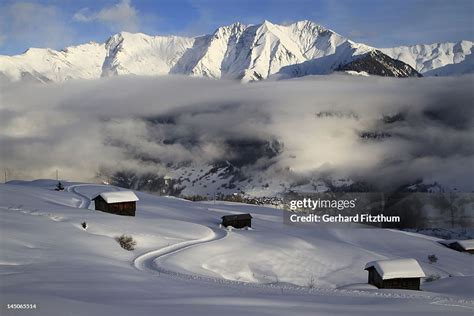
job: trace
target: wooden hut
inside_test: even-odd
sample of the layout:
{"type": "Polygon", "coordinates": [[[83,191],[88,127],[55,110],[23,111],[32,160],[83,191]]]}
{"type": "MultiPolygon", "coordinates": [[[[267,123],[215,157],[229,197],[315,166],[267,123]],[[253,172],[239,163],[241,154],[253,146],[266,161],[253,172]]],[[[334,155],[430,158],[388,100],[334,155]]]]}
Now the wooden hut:
{"type": "Polygon", "coordinates": [[[474,239],[469,239],[471,240],[458,240],[454,241],[444,242],[442,244],[448,247],[457,251],[471,253],[469,254],[474,254],[474,239]]]}
{"type": "Polygon", "coordinates": [[[251,227],[251,221],[252,217],[251,215],[247,213],[248,214],[242,214],[230,215],[222,216],[222,225],[225,227],[231,226],[235,228],[238,228],[251,227]]]}
{"type": "Polygon", "coordinates": [[[400,289],[420,290],[421,278],[426,277],[419,263],[414,259],[393,259],[391,260],[382,260],[370,262],[366,264],[365,268],[368,272],[368,283],[374,285],[379,288],[400,289]]]}
{"type": "Polygon", "coordinates": [[[93,199],[95,203],[95,209],[105,212],[118,215],[129,216],[135,216],[136,206],[136,201],[139,200],[133,191],[118,191],[116,192],[104,192],[100,194],[93,199]]]}

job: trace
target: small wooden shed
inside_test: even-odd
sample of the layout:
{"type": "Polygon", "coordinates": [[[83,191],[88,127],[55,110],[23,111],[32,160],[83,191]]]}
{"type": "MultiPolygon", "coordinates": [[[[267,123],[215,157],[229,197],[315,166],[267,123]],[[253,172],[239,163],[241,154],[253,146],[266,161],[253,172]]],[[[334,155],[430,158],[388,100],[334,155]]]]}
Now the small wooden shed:
{"type": "Polygon", "coordinates": [[[414,259],[397,259],[373,261],[366,264],[365,268],[368,272],[368,283],[374,285],[379,288],[400,289],[420,290],[421,278],[426,277],[419,263],[414,259]]]}
{"type": "Polygon", "coordinates": [[[474,254],[474,239],[469,239],[471,240],[459,240],[453,241],[446,243],[442,243],[448,247],[457,251],[471,253],[469,254],[474,254]]]}
{"type": "Polygon", "coordinates": [[[139,200],[135,193],[131,191],[118,191],[116,192],[104,192],[100,194],[93,199],[95,203],[95,209],[105,212],[118,215],[129,216],[135,216],[136,208],[136,201],[139,200]]]}
{"type": "Polygon", "coordinates": [[[251,214],[246,213],[248,214],[242,214],[230,215],[222,216],[222,225],[225,227],[231,226],[235,228],[238,228],[251,227],[251,221],[252,217],[251,214]]]}

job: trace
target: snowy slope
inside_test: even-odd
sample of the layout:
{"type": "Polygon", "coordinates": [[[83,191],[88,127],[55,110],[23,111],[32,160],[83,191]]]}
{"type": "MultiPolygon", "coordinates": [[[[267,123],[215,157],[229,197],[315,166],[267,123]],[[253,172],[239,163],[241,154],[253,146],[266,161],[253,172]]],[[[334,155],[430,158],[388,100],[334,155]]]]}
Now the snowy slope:
{"type": "Polygon", "coordinates": [[[13,56],[0,56],[0,72],[9,79],[14,81],[21,80],[36,80],[42,82],[49,82],[47,81],[59,82],[72,79],[92,79],[100,77],[102,73],[102,65],[106,56],[105,45],[92,42],[90,43],[66,48],[60,51],[49,49],[31,48],[21,55],[13,56]]]}
{"type": "MultiPolygon", "coordinates": [[[[191,315],[316,315],[397,315],[401,314],[458,315],[471,315],[474,307],[473,270],[473,256],[454,251],[439,244],[436,238],[410,233],[380,229],[323,230],[312,227],[295,227],[283,224],[279,210],[238,204],[210,203],[195,203],[173,198],[158,197],[138,192],[137,217],[125,217],[94,211],[90,198],[104,191],[113,192],[123,190],[112,186],[65,183],[66,192],[54,192],[55,181],[40,180],[31,182],[15,182],[0,186],[1,246],[0,261],[2,309],[9,303],[36,303],[40,315],[131,315],[191,315]],[[366,263],[373,260],[407,257],[417,259],[426,275],[437,274],[442,279],[421,285],[430,291],[377,290],[366,284],[367,272],[363,270],[366,263]],[[249,211],[254,217],[253,230],[226,230],[219,227],[220,215],[249,211]],[[113,238],[122,234],[130,234],[137,242],[136,250],[128,252],[120,248],[113,238]],[[439,259],[437,263],[429,264],[427,255],[435,253],[439,259]],[[85,230],[80,225],[84,221],[88,224],[85,230]]],[[[12,310],[1,310],[2,315],[10,315],[12,310]]]]}
{"type": "MultiPolygon", "coordinates": [[[[301,21],[288,25],[280,25],[266,21],[257,25],[245,25],[238,23],[218,28],[214,33],[194,38],[174,36],[150,36],[145,34],[121,32],[109,38],[105,44],[91,43],[67,48],[61,51],[33,48],[23,54],[15,56],[0,56],[0,78],[6,78],[11,81],[26,79],[44,82],[51,81],[58,82],[71,79],[89,79],[107,76],[132,74],[143,75],[183,74],[203,77],[238,79],[244,82],[265,79],[273,75],[284,78],[316,74],[327,74],[369,52],[373,52],[375,48],[359,43],[354,42],[333,31],[309,21],[301,21]]],[[[455,44],[450,43],[381,49],[383,53],[407,63],[418,71],[427,75],[448,75],[469,73],[474,70],[471,54],[472,42],[464,41],[455,44]]]]}
{"type": "Polygon", "coordinates": [[[124,75],[128,74],[143,75],[161,75],[168,74],[172,68],[180,58],[194,43],[194,39],[190,38],[173,36],[150,36],[140,33],[133,34],[125,32],[122,32],[111,37],[105,44],[106,56],[103,63],[101,76],[124,75]]]}
{"type": "Polygon", "coordinates": [[[474,52],[474,43],[470,41],[462,41],[455,43],[440,43],[425,45],[404,46],[392,48],[382,48],[380,50],[392,58],[400,60],[415,68],[420,73],[431,76],[438,75],[445,76],[450,75],[471,73],[474,72],[474,61],[472,53],[474,52]]]}

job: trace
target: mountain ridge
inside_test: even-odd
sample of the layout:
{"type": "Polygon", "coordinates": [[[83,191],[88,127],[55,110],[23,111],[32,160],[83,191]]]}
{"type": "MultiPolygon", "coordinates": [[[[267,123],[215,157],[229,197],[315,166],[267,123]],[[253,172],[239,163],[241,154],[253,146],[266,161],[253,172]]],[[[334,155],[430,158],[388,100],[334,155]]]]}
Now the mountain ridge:
{"type": "MultiPolygon", "coordinates": [[[[308,20],[304,20],[287,25],[274,24],[268,21],[253,25],[245,25],[239,22],[217,28],[213,33],[196,37],[168,36],[121,32],[111,36],[105,43],[90,42],[74,46],[70,46],[58,51],[47,48],[30,48],[22,54],[13,56],[0,56],[0,78],[10,81],[31,80],[46,82],[60,82],[73,79],[92,79],[127,74],[153,76],[157,75],[176,74],[223,79],[236,79],[245,82],[261,80],[269,78],[285,78],[306,75],[317,75],[328,74],[369,53],[377,50],[389,57],[407,64],[423,75],[454,75],[474,72],[473,42],[444,43],[425,45],[403,46],[391,48],[377,48],[353,41],[329,29],[308,20]]],[[[388,72],[401,73],[397,70],[392,71],[388,72]]]]}

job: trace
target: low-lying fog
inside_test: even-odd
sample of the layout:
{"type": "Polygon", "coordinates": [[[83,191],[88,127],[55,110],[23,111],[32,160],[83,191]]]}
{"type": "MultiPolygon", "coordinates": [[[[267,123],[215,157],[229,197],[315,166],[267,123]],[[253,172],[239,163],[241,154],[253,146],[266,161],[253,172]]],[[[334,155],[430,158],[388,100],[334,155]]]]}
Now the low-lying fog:
{"type": "Polygon", "coordinates": [[[1,167],[7,170],[10,179],[53,178],[58,168],[62,178],[80,181],[92,181],[100,170],[112,171],[127,170],[139,173],[165,174],[173,165],[192,162],[201,164],[243,158],[238,146],[230,146],[234,142],[272,142],[279,145],[278,155],[250,161],[244,168],[247,173],[264,172],[269,174],[289,169],[302,175],[331,175],[372,182],[386,190],[419,179],[439,183],[465,191],[474,191],[474,135],[473,76],[449,78],[394,79],[374,77],[365,78],[342,75],[331,75],[284,81],[243,84],[236,82],[172,76],[154,78],[138,77],[111,78],[92,81],[74,81],[61,84],[35,84],[19,83],[4,85],[0,88],[0,133],[1,167]]]}

